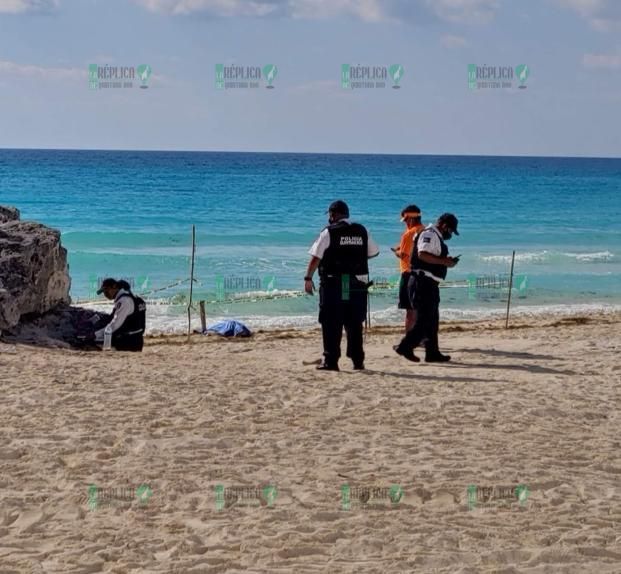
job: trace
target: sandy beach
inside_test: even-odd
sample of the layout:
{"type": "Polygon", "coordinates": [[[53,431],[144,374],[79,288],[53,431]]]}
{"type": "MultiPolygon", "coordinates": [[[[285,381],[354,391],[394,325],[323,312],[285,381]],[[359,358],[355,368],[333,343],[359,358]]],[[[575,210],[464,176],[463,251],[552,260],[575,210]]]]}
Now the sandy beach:
{"type": "Polygon", "coordinates": [[[396,328],[374,328],[366,340],[367,371],[355,372],[343,358],[340,373],[316,373],[312,362],[321,356],[320,331],[260,332],[249,341],[194,336],[189,346],[184,337],[150,338],[142,355],[90,353],[0,344],[0,573],[352,573],[621,573],[621,360],[621,314],[586,317],[519,319],[506,331],[500,322],[443,324],[440,344],[454,357],[451,365],[413,365],[395,355],[391,348],[399,336],[396,328]],[[275,487],[269,499],[264,488],[275,487]]]}

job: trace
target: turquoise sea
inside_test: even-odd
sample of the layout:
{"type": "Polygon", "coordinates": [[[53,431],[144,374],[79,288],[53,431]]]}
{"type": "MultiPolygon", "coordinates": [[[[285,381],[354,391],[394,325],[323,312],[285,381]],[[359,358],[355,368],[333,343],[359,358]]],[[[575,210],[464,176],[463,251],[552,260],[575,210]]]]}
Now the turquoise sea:
{"type": "Polygon", "coordinates": [[[554,313],[621,308],[621,159],[238,153],[24,150],[0,150],[0,203],[19,207],[23,219],[37,220],[61,230],[63,243],[68,248],[73,300],[92,300],[98,277],[125,277],[150,299],[149,330],[183,330],[189,285],[192,224],[196,225],[195,300],[207,300],[208,322],[223,317],[237,318],[254,327],[315,325],[317,298],[300,295],[310,245],[326,223],[326,207],[337,197],[348,201],[353,219],[366,225],[382,249],[380,257],[371,261],[371,278],[384,287],[370,297],[374,323],[401,323],[403,314],[396,309],[396,292],[389,287],[397,278],[397,261],[388,248],[397,243],[403,229],[398,213],[409,202],[421,206],[425,223],[447,210],[459,216],[461,234],[449,243],[452,253],[463,255],[459,266],[448,273],[451,285],[442,291],[443,318],[477,318],[501,313],[506,305],[507,281],[512,251],[516,250],[513,313],[554,313]]]}

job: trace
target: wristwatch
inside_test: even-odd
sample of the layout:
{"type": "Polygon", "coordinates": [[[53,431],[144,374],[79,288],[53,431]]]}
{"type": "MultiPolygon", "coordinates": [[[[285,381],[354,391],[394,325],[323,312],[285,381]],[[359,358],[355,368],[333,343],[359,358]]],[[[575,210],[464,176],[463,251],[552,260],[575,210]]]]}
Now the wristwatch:
{"type": "Polygon", "coordinates": [[[312,281],[312,277],[310,276],[305,276],[304,279],[304,281],[312,281]]]}

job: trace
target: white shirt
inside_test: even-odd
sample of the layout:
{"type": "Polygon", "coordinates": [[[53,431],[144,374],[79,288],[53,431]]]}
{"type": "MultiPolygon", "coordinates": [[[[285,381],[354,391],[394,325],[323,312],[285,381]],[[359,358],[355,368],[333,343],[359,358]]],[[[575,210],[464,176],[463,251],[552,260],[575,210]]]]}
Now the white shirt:
{"type": "MultiPolygon", "coordinates": [[[[442,254],[442,250],[441,233],[435,225],[431,225],[420,232],[420,238],[418,239],[417,250],[418,253],[423,252],[440,257],[442,254]]],[[[425,270],[418,270],[423,272],[426,276],[431,278],[438,282],[443,282],[441,278],[437,277],[430,272],[425,270]]]]}
{"type": "MultiPolygon", "coordinates": [[[[112,320],[109,324],[113,333],[121,327],[129,315],[133,313],[135,308],[133,299],[130,297],[121,297],[129,292],[121,289],[117,294],[114,301],[115,303],[113,311],[113,316],[112,320]]],[[[95,332],[95,336],[96,340],[103,340],[105,328],[95,332]]]]}
{"type": "MultiPolygon", "coordinates": [[[[320,234],[309,250],[309,254],[320,259],[322,259],[326,250],[330,245],[330,235],[329,231],[326,227],[320,234]]],[[[379,248],[369,233],[367,231],[367,255],[369,259],[378,256],[380,252],[379,248]]],[[[356,275],[356,277],[359,281],[368,282],[369,276],[367,275],[356,275]]],[[[349,219],[342,219],[343,222],[350,223],[349,219]]]]}

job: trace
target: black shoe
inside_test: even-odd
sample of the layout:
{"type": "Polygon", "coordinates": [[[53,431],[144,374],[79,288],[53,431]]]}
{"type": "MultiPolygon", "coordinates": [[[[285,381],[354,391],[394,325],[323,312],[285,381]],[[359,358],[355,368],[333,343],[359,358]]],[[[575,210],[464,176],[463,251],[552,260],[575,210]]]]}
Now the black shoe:
{"type": "Polygon", "coordinates": [[[448,355],[444,355],[439,352],[431,355],[426,355],[425,360],[425,362],[430,363],[440,363],[447,362],[451,360],[451,357],[448,355]]]}
{"type": "Polygon", "coordinates": [[[322,363],[316,367],[316,370],[334,371],[338,371],[340,370],[338,366],[339,365],[332,365],[324,363],[322,363]]]}
{"type": "Polygon", "coordinates": [[[356,370],[364,370],[365,368],[364,363],[362,362],[357,362],[353,364],[353,369],[356,370]]]}
{"type": "Polygon", "coordinates": [[[419,358],[415,356],[413,350],[405,350],[401,349],[399,345],[395,345],[397,346],[393,346],[393,349],[396,353],[413,362],[420,362],[419,358]]]}

